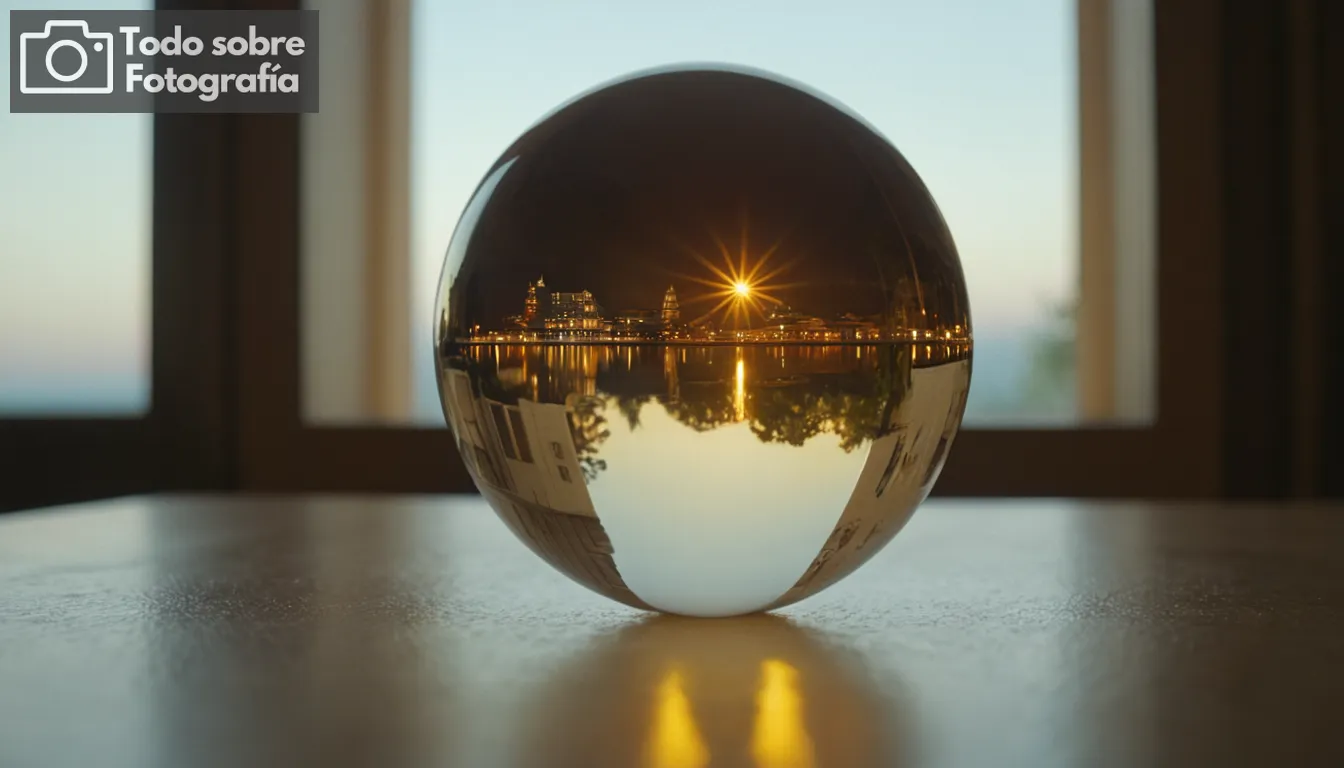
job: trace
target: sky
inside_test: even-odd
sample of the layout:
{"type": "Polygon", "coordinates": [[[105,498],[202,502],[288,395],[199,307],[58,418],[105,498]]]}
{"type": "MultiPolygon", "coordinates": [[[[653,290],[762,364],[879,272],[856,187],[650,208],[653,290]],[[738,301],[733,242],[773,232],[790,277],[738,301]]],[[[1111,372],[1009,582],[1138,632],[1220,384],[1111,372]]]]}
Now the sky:
{"type": "MultiPolygon", "coordinates": [[[[1042,318],[1049,303],[1073,294],[1076,281],[1076,85],[1072,3],[1067,0],[750,0],[689,0],[669,5],[608,0],[521,0],[469,3],[418,1],[414,4],[412,182],[413,328],[427,340],[434,292],[445,249],[471,191],[503,149],[545,113],[582,91],[635,70],[681,62],[724,62],[770,71],[804,83],[849,107],[882,132],[906,156],[931,190],[953,233],[966,271],[978,338],[1018,332],[1042,318]]],[[[150,119],[142,115],[13,115],[0,112],[0,411],[139,409],[148,403],[150,119]]],[[[140,2],[85,0],[83,8],[142,8],[140,2]]],[[[5,9],[66,6],[58,0],[6,3],[5,9]]],[[[8,101],[8,60],[6,56],[0,94],[8,101]]],[[[8,37],[8,13],[0,24],[8,37]]]]}
{"type": "MultiPolygon", "coordinates": [[[[149,115],[9,114],[9,55],[5,55],[0,80],[0,260],[0,412],[26,412],[58,409],[99,412],[141,411],[148,406],[151,153],[152,127],[149,115]]],[[[10,9],[61,9],[72,4],[58,0],[6,2],[0,28],[8,41],[10,9]]],[[[82,0],[77,6],[92,10],[145,8],[143,0],[82,0]]]]}

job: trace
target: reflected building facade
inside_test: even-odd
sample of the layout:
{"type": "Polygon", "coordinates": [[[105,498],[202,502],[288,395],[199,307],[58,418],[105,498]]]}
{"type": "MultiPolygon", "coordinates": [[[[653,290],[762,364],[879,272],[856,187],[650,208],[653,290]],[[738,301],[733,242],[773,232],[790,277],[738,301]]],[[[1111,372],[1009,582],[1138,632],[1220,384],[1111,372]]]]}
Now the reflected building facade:
{"type": "Polygon", "coordinates": [[[544,324],[545,330],[552,332],[547,337],[558,339],[610,338],[611,325],[603,319],[601,310],[591,292],[585,290],[576,292],[556,292],[551,294],[549,310],[545,317],[544,324]]]}
{"type": "Polygon", "coordinates": [[[664,327],[674,327],[679,324],[681,319],[679,302],[677,298],[674,286],[669,286],[664,296],[660,316],[661,321],[664,327]]]}
{"type": "Polygon", "coordinates": [[[584,470],[579,463],[572,431],[572,409],[563,405],[521,400],[511,404],[476,396],[467,371],[448,369],[443,387],[451,395],[444,400],[445,416],[459,428],[458,439],[461,455],[478,486],[516,536],[557,570],[607,596],[636,607],[647,607],[626,587],[615,564],[611,542],[599,520],[586,488],[584,470]]]}
{"type": "Polygon", "coordinates": [[[523,320],[524,327],[532,327],[541,320],[541,307],[544,303],[549,303],[549,293],[547,292],[543,276],[536,281],[528,284],[523,320]]]}
{"type": "Polygon", "coordinates": [[[912,370],[912,376],[921,379],[910,387],[909,396],[894,410],[888,431],[873,442],[855,488],[832,533],[799,581],[771,607],[792,604],[846,577],[887,544],[901,530],[932,489],[963,416],[971,371],[969,363],[936,365],[912,370]]]}

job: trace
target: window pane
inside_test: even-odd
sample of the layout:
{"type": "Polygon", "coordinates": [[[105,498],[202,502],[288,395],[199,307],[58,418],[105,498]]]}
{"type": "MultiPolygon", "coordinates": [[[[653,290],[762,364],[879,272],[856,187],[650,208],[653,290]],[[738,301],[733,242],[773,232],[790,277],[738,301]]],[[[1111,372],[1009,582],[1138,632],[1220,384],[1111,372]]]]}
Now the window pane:
{"type": "MultiPolygon", "coordinates": [[[[432,349],[429,324],[441,262],[459,214],[490,164],[532,122],[571,97],[602,82],[643,68],[687,61],[727,62],[765,69],[807,84],[854,109],[888,137],[915,166],[939,203],[959,246],[971,293],[976,339],[975,370],[966,423],[1058,423],[1076,420],[1073,313],[1077,280],[1077,66],[1073,3],[1069,0],[957,1],[933,3],[916,0],[759,0],[748,2],[690,0],[671,6],[603,0],[461,4],[415,0],[412,47],[411,200],[412,351],[432,349]]],[[[443,424],[429,353],[412,355],[414,418],[427,424],[443,424]]]]}
{"type": "MultiPolygon", "coordinates": [[[[10,114],[7,107],[0,117],[0,415],[136,414],[148,410],[150,393],[151,115],[10,114]]],[[[8,40],[9,9],[68,8],[68,2],[7,3],[0,24],[8,40]]],[[[102,1],[79,4],[86,9],[147,9],[148,3],[102,1]]],[[[9,98],[9,57],[5,58],[0,86],[6,106],[9,98]]]]}
{"type": "Polygon", "coordinates": [[[531,443],[526,432],[526,426],[520,411],[510,409],[509,415],[513,430],[514,440],[518,450],[520,460],[527,463],[533,463],[533,458],[531,450],[531,443]]]}

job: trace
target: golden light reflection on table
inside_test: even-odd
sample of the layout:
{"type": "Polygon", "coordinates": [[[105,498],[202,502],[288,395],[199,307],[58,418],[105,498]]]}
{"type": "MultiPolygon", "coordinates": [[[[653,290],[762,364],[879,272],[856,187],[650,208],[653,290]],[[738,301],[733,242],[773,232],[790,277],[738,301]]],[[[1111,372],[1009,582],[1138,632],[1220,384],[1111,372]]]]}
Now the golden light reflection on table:
{"type": "MultiPolygon", "coordinates": [[[[758,768],[814,768],[815,750],[807,728],[798,670],[786,662],[776,659],[762,661],[759,689],[756,695],[756,711],[750,743],[750,753],[758,768]]],[[[671,668],[657,688],[652,731],[649,738],[646,765],[650,768],[700,768],[709,764],[711,757],[696,722],[680,668],[671,668]]]]}
{"type": "Polygon", "coordinates": [[[685,691],[681,671],[671,668],[662,682],[657,688],[652,731],[649,739],[648,758],[646,764],[650,768],[701,768],[709,763],[709,753],[696,725],[690,702],[685,691]]]}
{"type": "Polygon", "coordinates": [[[779,616],[757,615],[727,619],[701,620],[661,616],[632,625],[578,653],[531,693],[514,732],[527,735],[524,750],[515,764],[522,766],[644,766],[648,768],[695,768],[733,766],[748,768],[805,768],[839,766],[901,765],[912,755],[906,703],[891,694],[904,690],[899,681],[879,681],[832,637],[800,627],[779,616]]]}
{"type": "Polygon", "coordinates": [[[769,659],[762,663],[761,687],[757,697],[757,711],[751,746],[752,754],[759,768],[812,768],[815,764],[814,746],[806,728],[803,697],[800,689],[799,672],[785,661],[769,659]]]}

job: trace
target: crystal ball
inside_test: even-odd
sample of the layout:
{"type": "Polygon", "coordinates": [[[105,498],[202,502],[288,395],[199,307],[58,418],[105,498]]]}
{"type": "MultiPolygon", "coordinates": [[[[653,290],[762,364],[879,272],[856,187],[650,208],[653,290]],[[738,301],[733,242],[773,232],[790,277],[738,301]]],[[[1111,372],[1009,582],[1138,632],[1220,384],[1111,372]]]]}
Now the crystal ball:
{"type": "Polygon", "coordinates": [[[543,118],[507,148],[486,174],[466,206],[448,246],[435,308],[435,356],[441,402],[465,466],[482,495],[516,536],[557,571],[601,594],[636,608],[697,616],[724,616],[774,609],[810,596],[853,572],[891,540],[930,492],[961,423],[971,374],[972,330],[965,279],[952,237],[932,196],[905,158],[877,131],[842,106],[796,83],[750,69],[701,66],[640,72],[582,94],[543,118]]]}

